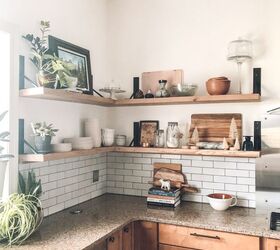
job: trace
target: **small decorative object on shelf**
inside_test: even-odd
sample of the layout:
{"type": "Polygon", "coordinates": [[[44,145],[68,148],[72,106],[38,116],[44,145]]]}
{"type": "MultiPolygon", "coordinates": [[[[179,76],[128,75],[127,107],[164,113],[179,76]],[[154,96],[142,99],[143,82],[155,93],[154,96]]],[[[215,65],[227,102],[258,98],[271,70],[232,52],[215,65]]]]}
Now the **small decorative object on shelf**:
{"type": "Polygon", "coordinates": [[[154,96],[151,91],[152,90],[148,90],[149,91],[145,94],[145,98],[147,98],[145,99],[154,98],[154,96]]]}
{"type": "Polygon", "coordinates": [[[236,150],[240,150],[240,144],[239,139],[237,136],[236,138],[234,146],[235,151],[236,150]]]}
{"type": "Polygon", "coordinates": [[[102,92],[108,93],[111,95],[108,97],[114,100],[117,100],[116,95],[117,94],[123,93],[127,91],[123,90],[119,87],[105,87],[101,89],[98,90],[102,92]]]}
{"type": "Polygon", "coordinates": [[[154,146],[159,148],[163,148],[164,146],[164,130],[157,130],[155,134],[155,141],[154,146]]]}
{"type": "Polygon", "coordinates": [[[224,150],[228,150],[229,148],[228,142],[227,141],[225,137],[223,139],[223,148],[224,150]]]}
{"type": "Polygon", "coordinates": [[[211,95],[226,95],[228,92],[230,88],[230,81],[228,78],[224,77],[215,77],[207,80],[206,84],[207,92],[211,95]]]}
{"type": "Polygon", "coordinates": [[[139,89],[134,95],[134,99],[143,99],[144,98],[144,94],[142,90],[139,89]]]}
{"type": "Polygon", "coordinates": [[[114,144],[115,130],[113,129],[107,128],[103,128],[105,129],[101,129],[102,145],[108,147],[113,145],[114,144]]]}
{"type": "Polygon", "coordinates": [[[251,137],[253,136],[243,136],[245,137],[245,141],[243,142],[242,149],[244,151],[252,151],[254,150],[254,146],[252,140],[251,142],[251,137]]]}
{"type": "Polygon", "coordinates": [[[198,86],[193,84],[187,84],[179,83],[176,85],[171,85],[168,90],[170,94],[172,97],[185,96],[194,96],[198,88],[198,86]]]}
{"type": "Polygon", "coordinates": [[[198,149],[197,143],[198,144],[199,142],[199,136],[198,129],[199,128],[195,127],[191,138],[190,139],[190,143],[191,149],[198,149]]]}
{"type": "Polygon", "coordinates": [[[166,134],[166,146],[169,148],[178,148],[180,144],[180,140],[182,135],[180,132],[178,125],[178,122],[168,122],[168,126],[166,134]]]}
{"type": "Polygon", "coordinates": [[[228,50],[228,54],[227,59],[231,61],[235,61],[237,63],[238,69],[238,88],[237,93],[240,94],[241,94],[242,91],[241,90],[242,81],[241,74],[241,67],[244,62],[252,59],[252,42],[248,40],[239,38],[240,39],[232,41],[229,43],[228,50]]]}
{"type": "Polygon", "coordinates": [[[46,122],[40,122],[36,123],[31,123],[31,127],[34,135],[35,147],[37,153],[46,154],[51,152],[51,140],[54,135],[55,137],[55,133],[58,132],[58,129],[56,129],[52,128],[53,124],[51,124],[47,125],[46,122]]]}
{"type": "Polygon", "coordinates": [[[87,137],[91,137],[93,141],[93,147],[100,147],[101,145],[101,130],[99,122],[100,121],[96,118],[90,118],[92,119],[87,119],[85,122],[85,136],[87,137]]]}
{"type": "Polygon", "coordinates": [[[232,118],[231,121],[229,134],[230,144],[233,145],[234,145],[235,141],[236,138],[240,138],[239,137],[237,126],[235,119],[236,118],[232,118]]]}
{"type": "Polygon", "coordinates": [[[126,136],[124,135],[116,135],[115,139],[116,141],[116,145],[119,146],[125,146],[126,144],[126,136]]]}
{"type": "Polygon", "coordinates": [[[158,91],[156,93],[156,97],[168,97],[170,96],[166,88],[167,80],[159,80],[159,86],[160,86],[158,91]]]}

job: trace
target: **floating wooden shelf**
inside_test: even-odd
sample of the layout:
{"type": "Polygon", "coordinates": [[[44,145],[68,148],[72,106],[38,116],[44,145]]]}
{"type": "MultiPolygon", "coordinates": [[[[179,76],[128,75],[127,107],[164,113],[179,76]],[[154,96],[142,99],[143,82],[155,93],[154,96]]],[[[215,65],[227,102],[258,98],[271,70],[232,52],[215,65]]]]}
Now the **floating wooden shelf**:
{"type": "Polygon", "coordinates": [[[237,94],[235,95],[215,95],[209,96],[211,95],[203,96],[197,96],[175,97],[162,98],[140,99],[128,99],[116,100],[114,104],[116,106],[135,106],[168,105],[191,104],[215,103],[232,103],[237,102],[235,103],[242,102],[256,102],[260,101],[260,95],[258,94],[237,94]]]}
{"type": "Polygon", "coordinates": [[[111,106],[114,104],[114,100],[108,98],[104,98],[97,96],[90,95],[74,92],[67,91],[62,89],[53,89],[41,87],[37,87],[39,88],[32,88],[24,89],[20,90],[20,96],[30,98],[43,99],[61,101],[78,103],[95,105],[104,106],[111,106]]]}
{"type": "Polygon", "coordinates": [[[114,148],[115,147],[101,147],[99,148],[95,148],[88,150],[75,150],[68,152],[55,153],[43,154],[25,154],[19,155],[19,161],[22,162],[40,162],[56,160],[67,158],[71,158],[83,156],[93,155],[101,153],[111,152],[114,148]]]}
{"type": "Polygon", "coordinates": [[[161,98],[141,99],[130,99],[112,100],[112,99],[72,92],[60,89],[52,89],[41,87],[36,88],[32,88],[20,90],[20,96],[23,97],[53,100],[71,102],[87,104],[105,106],[141,106],[164,105],[196,104],[211,103],[224,103],[253,102],[257,102],[261,99],[259,94],[222,95],[206,96],[198,96],[176,97],[161,98]]]}
{"type": "Polygon", "coordinates": [[[68,158],[91,155],[102,153],[111,152],[134,153],[139,153],[162,154],[183,155],[187,155],[213,156],[232,157],[255,158],[260,157],[261,153],[258,151],[235,151],[213,150],[199,150],[183,149],[161,148],[154,148],[132,147],[103,147],[99,148],[95,148],[88,150],[76,150],[68,152],[58,153],[53,153],[42,155],[44,154],[28,154],[20,155],[19,158],[20,162],[40,162],[49,161],[68,158]]]}

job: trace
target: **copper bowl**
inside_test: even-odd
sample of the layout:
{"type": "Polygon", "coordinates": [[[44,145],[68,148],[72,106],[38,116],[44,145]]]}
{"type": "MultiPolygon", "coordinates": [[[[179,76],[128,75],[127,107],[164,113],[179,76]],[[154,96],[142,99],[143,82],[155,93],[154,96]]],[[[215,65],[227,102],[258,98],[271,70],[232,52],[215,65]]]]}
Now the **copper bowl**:
{"type": "Polygon", "coordinates": [[[211,95],[224,95],[228,93],[230,86],[230,80],[224,77],[219,77],[217,78],[213,78],[209,79],[206,83],[207,92],[211,95]]]}

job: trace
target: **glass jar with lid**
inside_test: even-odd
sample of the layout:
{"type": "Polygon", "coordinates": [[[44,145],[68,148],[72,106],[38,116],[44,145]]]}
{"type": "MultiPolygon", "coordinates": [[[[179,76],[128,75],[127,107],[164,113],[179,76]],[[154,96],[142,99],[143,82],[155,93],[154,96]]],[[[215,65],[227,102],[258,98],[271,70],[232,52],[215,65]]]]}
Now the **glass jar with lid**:
{"type": "Polygon", "coordinates": [[[180,136],[181,134],[178,126],[178,122],[168,122],[168,126],[166,136],[166,146],[170,148],[178,148],[180,144],[180,136]]]}
{"type": "Polygon", "coordinates": [[[155,141],[154,146],[157,147],[161,148],[164,147],[164,130],[157,130],[155,133],[155,141]]]}

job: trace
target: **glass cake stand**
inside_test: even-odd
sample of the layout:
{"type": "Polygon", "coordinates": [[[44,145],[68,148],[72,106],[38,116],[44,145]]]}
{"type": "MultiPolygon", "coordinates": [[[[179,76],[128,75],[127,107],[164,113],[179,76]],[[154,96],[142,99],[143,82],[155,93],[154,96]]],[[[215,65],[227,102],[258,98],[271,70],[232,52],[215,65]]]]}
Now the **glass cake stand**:
{"type": "Polygon", "coordinates": [[[108,97],[114,100],[118,100],[117,99],[115,95],[116,94],[123,93],[127,91],[123,90],[118,87],[105,87],[101,89],[98,90],[105,93],[109,93],[111,95],[108,97]]]}

